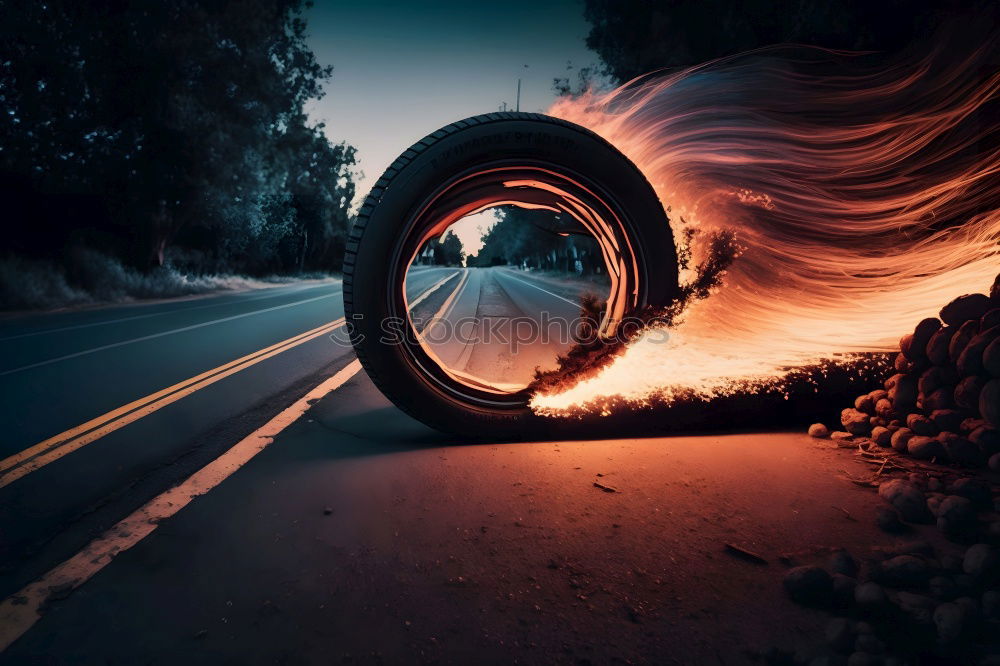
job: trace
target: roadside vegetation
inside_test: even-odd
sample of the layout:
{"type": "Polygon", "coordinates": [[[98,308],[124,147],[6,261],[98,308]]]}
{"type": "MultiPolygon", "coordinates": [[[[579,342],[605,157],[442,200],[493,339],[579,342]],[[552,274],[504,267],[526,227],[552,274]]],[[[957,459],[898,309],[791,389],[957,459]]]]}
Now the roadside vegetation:
{"type": "Polygon", "coordinates": [[[332,69],[319,65],[306,43],[303,0],[251,0],[239,3],[175,0],[153,3],[81,3],[70,0],[50,0],[45,3],[3,1],[0,66],[0,183],[5,221],[0,257],[0,308],[50,307],[75,303],[196,293],[263,277],[338,271],[349,224],[349,210],[354,194],[354,147],[328,142],[322,125],[308,122],[304,103],[321,96],[332,69]]]}

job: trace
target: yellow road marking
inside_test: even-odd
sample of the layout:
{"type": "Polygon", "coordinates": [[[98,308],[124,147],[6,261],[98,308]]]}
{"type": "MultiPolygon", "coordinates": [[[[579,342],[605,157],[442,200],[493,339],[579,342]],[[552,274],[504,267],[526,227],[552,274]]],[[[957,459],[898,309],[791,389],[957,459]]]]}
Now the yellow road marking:
{"type": "Polygon", "coordinates": [[[41,578],[29,584],[0,603],[0,653],[23,634],[41,617],[41,610],[53,590],[76,589],[109,564],[116,555],[134,546],[155,530],[161,521],[173,516],[197,497],[210,491],[269,445],[279,433],[305,413],[313,403],[340,387],[360,370],[360,362],[355,359],[332,377],[323,382],[260,428],[244,438],[224,453],[178,485],[157,496],[98,537],[73,557],[52,569],[41,578]]]}
{"type": "Polygon", "coordinates": [[[451,273],[434,284],[427,290],[420,295],[412,302],[407,304],[407,309],[411,310],[432,294],[445,283],[457,275],[458,275],[458,271],[451,273]]]}
{"type": "Polygon", "coordinates": [[[250,354],[146,396],[41,442],[1,461],[0,471],[9,470],[0,477],[0,488],[92,442],[211,384],[298,345],[335,330],[344,325],[344,317],[250,354]]]}

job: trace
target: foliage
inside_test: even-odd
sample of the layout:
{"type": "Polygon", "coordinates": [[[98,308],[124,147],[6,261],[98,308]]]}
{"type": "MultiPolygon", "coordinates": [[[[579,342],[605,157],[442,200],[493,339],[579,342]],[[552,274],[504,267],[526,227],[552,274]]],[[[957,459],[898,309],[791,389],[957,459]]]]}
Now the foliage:
{"type": "Polygon", "coordinates": [[[347,232],[349,206],[354,193],[351,168],[355,161],[354,148],[327,142],[321,125],[309,125],[302,109],[307,100],[319,97],[332,68],[320,66],[306,44],[302,0],[248,0],[238,3],[198,0],[140,1],[0,0],[0,189],[7,207],[8,231],[1,254],[31,258],[65,258],[79,247],[95,247],[135,268],[149,270],[176,256],[178,264],[191,271],[243,271],[255,274],[337,268],[347,232]]]}
{"type": "Polygon", "coordinates": [[[514,265],[537,269],[573,273],[581,272],[589,274],[600,273],[604,268],[603,260],[595,240],[588,235],[566,233],[550,211],[525,209],[514,206],[503,206],[496,210],[497,220],[482,236],[483,246],[477,254],[468,258],[467,265],[473,266],[514,265]]]}
{"type": "Polygon", "coordinates": [[[465,258],[465,253],[460,238],[449,230],[441,238],[429,240],[422,253],[422,263],[443,266],[462,266],[465,258]]]}
{"type": "Polygon", "coordinates": [[[978,11],[993,3],[986,0],[890,0],[883,2],[852,0],[833,2],[826,0],[745,0],[739,3],[728,0],[586,0],[585,17],[592,26],[586,44],[600,56],[607,74],[621,83],[659,69],[687,66],[760,47],[780,43],[806,44],[835,49],[867,50],[894,53],[931,36],[945,17],[978,11]]]}

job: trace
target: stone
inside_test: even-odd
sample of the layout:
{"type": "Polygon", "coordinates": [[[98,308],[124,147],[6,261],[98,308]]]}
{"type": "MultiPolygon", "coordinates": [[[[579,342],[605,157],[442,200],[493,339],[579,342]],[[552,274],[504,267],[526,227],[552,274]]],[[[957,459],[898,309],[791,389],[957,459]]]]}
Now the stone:
{"type": "Polygon", "coordinates": [[[891,441],[891,445],[893,449],[901,453],[907,453],[907,441],[915,435],[909,428],[901,428],[892,434],[891,441]]]}
{"type": "Polygon", "coordinates": [[[830,433],[830,438],[837,441],[852,441],[854,437],[853,435],[847,432],[841,431],[834,431],[830,433]]]}
{"type": "Polygon", "coordinates": [[[988,468],[993,472],[1000,473],[1000,453],[997,453],[990,456],[988,463],[988,468]]]}
{"type": "Polygon", "coordinates": [[[918,523],[929,522],[931,517],[924,494],[913,484],[898,478],[881,484],[878,491],[881,498],[893,506],[906,521],[918,523]]]}
{"type": "Polygon", "coordinates": [[[983,593],[981,600],[981,611],[984,617],[990,620],[995,620],[1000,619],[1000,591],[994,590],[989,590],[983,593]]]}
{"type": "Polygon", "coordinates": [[[900,610],[918,624],[925,624],[930,622],[935,605],[934,601],[930,598],[926,596],[904,591],[896,593],[896,603],[900,610]]]}
{"type": "Polygon", "coordinates": [[[955,495],[949,495],[942,500],[935,511],[938,527],[949,539],[963,539],[975,532],[976,524],[976,513],[972,503],[969,499],[955,495]]]}
{"type": "Polygon", "coordinates": [[[892,402],[894,408],[898,410],[905,410],[914,405],[917,398],[918,392],[916,382],[911,378],[904,375],[889,389],[889,398],[892,402]]]}
{"type": "Polygon", "coordinates": [[[994,326],[1000,325],[1000,308],[994,306],[994,308],[986,312],[982,317],[980,321],[980,329],[985,330],[994,326]]]}
{"type": "Polygon", "coordinates": [[[813,423],[808,430],[808,435],[815,438],[827,438],[831,435],[829,429],[823,423],[813,423]]]}
{"type": "Polygon", "coordinates": [[[954,396],[955,386],[947,385],[939,388],[928,395],[922,396],[920,404],[925,411],[930,412],[938,410],[951,409],[954,405],[954,396]]]}
{"type": "Polygon", "coordinates": [[[913,436],[907,443],[907,452],[915,458],[922,460],[943,459],[945,451],[942,445],[936,438],[924,436],[913,436]]]}
{"type": "Polygon", "coordinates": [[[900,352],[895,358],[894,363],[894,368],[897,372],[904,373],[909,373],[913,368],[913,363],[904,353],[900,352]]]}
{"type": "Polygon", "coordinates": [[[980,426],[971,432],[967,438],[978,447],[983,454],[988,457],[996,453],[1000,453],[1000,430],[989,426],[980,426]]]}
{"type": "Polygon", "coordinates": [[[949,362],[956,363],[960,355],[965,348],[969,341],[979,333],[979,321],[968,321],[961,325],[953,336],[949,344],[949,362]]]}
{"type": "Polygon", "coordinates": [[[875,407],[876,414],[884,419],[892,417],[895,412],[893,404],[888,398],[883,398],[878,400],[875,407]]]}
{"type": "Polygon", "coordinates": [[[888,391],[883,389],[878,389],[871,391],[868,395],[873,400],[873,404],[877,404],[879,400],[884,399],[888,397],[888,391]]]}
{"type": "Polygon", "coordinates": [[[985,350],[989,344],[998,339],[1000,335],[1000,327],[994,327],[977,334],[968,342],[956,361],[956,369],[962,377],[986,373],[983,363],[983,357],[985,350]]]}
{"type": "Polygon", "coordinates": [[[1000,304],[1000,274],[998,274],[992,286],[989,294],[992,301],[994,301],[994,304],[1000,304]]]}
{"type": "Polygon", "coordinates": [[[910,353],[915,357],[925,356],[926,348],[931,338],[942,326],[941,321],[936,318],[925,318],[917,324],[912,335],[910,345],[910,353]]]}
{"type": "Polygon", "coordinates": [[[978,402],[981,391],[987,380],[983,377],[976,375],[963,378],[955,387],[953,396],[955,404],[960,407],[968,409],[974,409],[978,408],[978,402]]]}
{"type": "Polygon", "coordinates": [[[793,601],[804,605],[819,606],[828,604],[832,595],[832,580],[829,574],[820,567],[812,566],[801,566],[790,569],[785,575],[783,581],[785,590],[793,601]]]}
{"type": "Polygon", "coordinates": [[[993,379],[986,383],[980,393],[979,404],[979,411],[981,415],[988,424],[994,427],[1000,427],[1000,379],[993,379]]]}
{"type": "Polygon", "coordinates": [[[934,576],[929,581],[928,588],[932,596],[937,599],[945,601],[951,601],[958,595],[958,587],[952,579],[946,576],[934,576]]]}
{"type": "Polygon", "coordinates": [[[884,608],[888,602],[888,598],[883,588],[879,584],[870,581],[858,584],[855,590],[855,602],[863,612],[877,612],[884,608]]]}
{"type": "Polygon", "coordinates": [[[872,428],[870,436],[873,442],[878,446],[884,448],[889,448],[891,445],[892,432],[888,428],[881,426],[877,426],[872,428]]]}
{"type": "Polygon", "coordinates": [[[878,582],[893,587],[907,587],[920,585],[926,581],[929,574],[927,566],[923,559],[910,555],[900,555],[884,561],[878,566],[878,582]]]}
{"type": "Polygon", "coordinates": [[[948,383],[949,376],[942,366],[932,366],[923,372],[918,379],[918,393],[927,395],[944,385],[948,383]]]}
{"type": "MultiPolygon", "coordinates": [[[[962,434],[968,434],[983,426],[987,426],[986,422],[982,419],[969,417],[971,418],[964,419],[961,428],[962,434]]],[[[976,406],[978,409],[978,404],[976,406]]]]}
{"type": "Polygon", "coordinates": [[[925,349],[925,354],[932,364],[939,366],[949,362],[949,345],[952,338],[958,329],[952,326],[946,326],[937,330],[931,337],[925,349]]]}
{"type": "Polygon", "coordinates": [[[855,409],[869,415],[874,415],[875,402],[869,394],[864,394],[857,397],[854,403],[855,409]]]}
{"type": "Polygon", "coordinates": [[[870,654],[882,654],[885,649],[885,645],[872,633],[859,633],[855,641],[854,649],[858,652],[864,652],[870,654]]]}
{"type": "Polygon", "coordinates": [[[931,412],[930,419],[940,431],[949,431],[956,432],[960,430],[961,424],[964,418],[962,412],[954,409],[939,409],[931,412]]]}
{"type": "Polygon", "coordinates": [[[913,413],[908,415],[906,420],[907,426],[915,435],[925,436],[930,437],[938,434],[938,429],[932,420],[921,414],[913,413]]]}
{"type": "Polygon", "coordinates": [[[828,564],[830,571],[848,576],[855,577],[858,572],[858,565],[851,555],[845,550],[837,550],[831,554],[828,564]]]}
{"type": "Polygon", "coordinates": [[[984,350],[982,358],[982,364],[985,372],[994,377],[1000,377],[1000,337],[989,343],[984,350]]]}
{"type": "Polygon", "coordinates": [[[845,653],[850,651],[854,647],[855,633],[851,622],[845,618],[835,618],[826,625],[825,634],[827,644],[836,651],[845,653]]]}
{"type": "Polygon", "coordinates": [[[982,543],[973,545],[967,550],[963,559],[963,571],[974,580],[987,587],[991,586],[997,581],[1000,574],[1000,553],[994,546],[982,543]]]}
{"type": "Polygon", "coordinates": [[[962,608],[954,603],[947,602],[938,606],[934,611],[933,616],[933,620],[936,627],[939,641],[944,644],[951,644],[958,640],[962,633],[965,614],[962,608]]]}
{"type": "Polygon", "coordinates": [[[880,666],[882,660],[878,656],[865,652],[856,651],[850,655],[847,662],[848,666],[880,666]]]}
{"type": "Polygon", "coordinates": [[[848,608],[853,602],[857,582],[855,578],[839,573],[835,573],[831,575],[832,583],[832,598],[835,605],[840,608],[848,608]]]}
{"type": "Polygon", "coordinates": [[[988,296],[978,293],[959,296],[943,307],[940,312],[940,320],[949,325],[960,325],[968,320],[979,319],[993,307],[988,296]]]}
{"type": "Polygon", "coordinates": [[[854,408],[848,408],[841,411],[841,423],[846,431],[854,435],[866,435],[870,432],[871,426],[868,415],[854,408]]]}
{"type": "Polygon", "coordinates": [[[887,392],[891,390],[901,379],[907,376],[904,374],[898,373],[893,375],[886,379],[883,385],[887,392]]]}
{"type": "Polygon", "coordinates": [[[876,523],[879,528],[884,531],[891,534],[896,534],[907,530],[906,526],[900,521],[898,512],[894,509],[882,507],[878,509],[876,515],[876,523]]]}
{"type": "Polygon", "coordinates": [[[989,483],[979,479],[965,478],[960,478],[950,485],[949,491],[952,495],[966,498],[975,506],[985,510],[992,508],[992,493],[989,483]]]}
{"type": "Polygon", "coordinates": [[[938,440],[942,445],[949,461],[954,464],[962,465],[972,467],[983,465],[984,459],[979,447],[967,439],[950,432],[943,432],[938,435],[938,440]]]}

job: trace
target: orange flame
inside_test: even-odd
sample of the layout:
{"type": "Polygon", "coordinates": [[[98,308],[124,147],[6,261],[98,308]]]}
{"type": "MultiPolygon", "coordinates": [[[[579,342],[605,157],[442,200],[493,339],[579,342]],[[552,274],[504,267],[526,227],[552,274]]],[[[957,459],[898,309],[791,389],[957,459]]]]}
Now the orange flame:
{"type": "MultiPolygon", "coordinates": [[[[670,212],[676,239],[686,228],[700,231],[733,230],[745,250],[729,270],[724,286],[710,297],[691,306],[664,343],[664,331],[648,331],[611,365],[566,391],[534,397],[532,407],[547,415],[594,407],[600,399],[614,396],[640,402],[654,396],[667,402],[682,394],[708,398],[779,381],[790,370],[849,352],[891,350],[902,333],[958,295],[988,289],[998,271],[1000,223],[999,71],[987,65],[993,44],[956,63],[945,64],[943,48],[918,63],[873,70],[861,66],[862,57],[820,50],[797,52],[795,60],[773,50],[717,61],[645,82],[635,81],[607,94],[590,93],[557,102],[549,113],[592,129],[623,151],[645,174],[670,212]]],[[[706,252],[695,234],[692,249],[696,263],[706,252]]]]}

